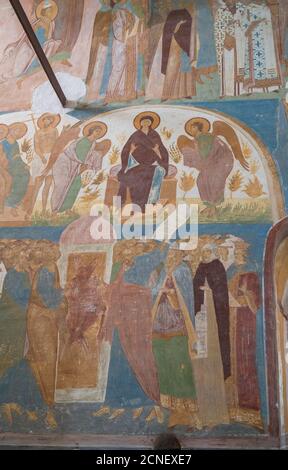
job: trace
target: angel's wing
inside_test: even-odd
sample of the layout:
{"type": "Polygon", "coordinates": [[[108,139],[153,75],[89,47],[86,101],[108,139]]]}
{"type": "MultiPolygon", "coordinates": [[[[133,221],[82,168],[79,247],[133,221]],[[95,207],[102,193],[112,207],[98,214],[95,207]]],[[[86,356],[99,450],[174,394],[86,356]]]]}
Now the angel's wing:
{"type": "Polygon", "coordinates": [[[181,152],[185,148],[194,148],[195,145],[193,140],[184,135],[180,135],[177,140],[177,146],[181,152]]]}
{"type": "Polygon", "coordinates": [[[106,139],[102,141],[101,142],[101,149],[103,153],[103,155],[105,155],[110,151],[112,144],[112,143],[110,139],[106,139]]]}
{"type": "Polygon", "coordinates": [[[233,128],[229,125],[222,121],[214,121],[212,129],[212,134],[216,136],[220,136],[224,137],[227,142],[230,146],[232,150],[234,156],[239,162],[243,168],[247,171],[249,171],[249,165],[245,158],[238,138],[233,128]]]}

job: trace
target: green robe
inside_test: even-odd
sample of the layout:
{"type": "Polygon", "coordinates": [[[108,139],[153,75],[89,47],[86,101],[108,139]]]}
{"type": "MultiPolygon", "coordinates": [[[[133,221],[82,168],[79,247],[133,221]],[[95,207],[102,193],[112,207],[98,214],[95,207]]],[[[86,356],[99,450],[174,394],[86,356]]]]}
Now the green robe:
{"type": "Polygon", "coordinates": [[[184,336],[176,336],[168,338],[153,338],[153,351],[157,367],[160,391],[161,394],[183,399],[196,399],[196,389],[188,347],[188,337],[183,335],[184,336]]]}
{"type": "Polygon", "coordinates": [[[6,157],[8,161],[8,170],[12,180],[11,190],[9,195],[7,197],[5,202],[6,206],[16,208],[20,204],[26,193],[30,178],[30,173],[29,168],[21,158],[20,153],[19,145],[17,142],[10,144],[6,139],[2,144],[6,157]]]}
{"type": "Polygon", "coordinates": [[[14,269],[10,269],[5,277],[2,296],[0,302],[0,378],[7,369],[15,365],[23,358],[26,335],[26,314],[31,292],[31,286],[28,273],[24,272],[19,272],[14,269]]]}
{"type": "MultiPolygon", "coordinates": [[[[73,181],[67,193],[64,201],[59,211],[59,212],[63,212],[71,210],[76,200],[81,188],[81,176],[82,175],[78,174],[73,181]]],[[[92,146],[92,142],[87,138],[85,137],[79,141],[76,147],[76,153],[77,157],[80,161],[84,163],[87,156],[92,146]]]]}
{"type": "Polygon", "coordinates": [[[195,383],[189,351],[188,341],[189,341],[185,324],[185,320],[179,304],[175,288],[173,289],[174,281],[167,280],[164,287],[168,287],[173,294],[162,294],[158,306],[153,325],[153,337],[152,344],[154,356],[157,366],[160,394],[182,399],[196,399],[196,393],[195,383]]]}

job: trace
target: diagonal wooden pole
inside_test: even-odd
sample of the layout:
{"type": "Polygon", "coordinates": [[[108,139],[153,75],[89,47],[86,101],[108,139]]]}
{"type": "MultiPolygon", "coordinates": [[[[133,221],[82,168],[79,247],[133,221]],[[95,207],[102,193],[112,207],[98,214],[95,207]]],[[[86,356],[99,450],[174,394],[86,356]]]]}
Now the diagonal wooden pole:
{"type": "Polygon", "coordinates": [[[42,66],[49,80],[63,107],[65,107],[67,103],[67,99],[46,56],[35,34],[30,22],[27,17],[25,12],[19,0],[9,0],[32,46],[38,59],[42,66]]]}

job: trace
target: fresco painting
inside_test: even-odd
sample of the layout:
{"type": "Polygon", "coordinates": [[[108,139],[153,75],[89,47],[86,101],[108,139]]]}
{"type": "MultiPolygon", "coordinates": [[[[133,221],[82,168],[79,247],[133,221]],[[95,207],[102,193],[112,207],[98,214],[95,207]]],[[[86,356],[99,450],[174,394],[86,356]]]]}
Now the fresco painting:
{"type": "MultiPolygon", "coordinates": [[[[106,0],[46,0],[23,0],[22,4],[33,28],[37,38],[59,79],[78,89],[78,99],[82,103],[109,106],[119,102],[134,103],[146,101],[155,102],[179,99],[210,99],[238,97],[261,96],[283,93],[287,77],[287,20],[283,0],[193,0],[116,1],[106,0]]],[[[47,81],[31,45],[19,25],[8,0],[2,0],[3,22],[10,24],[13,32],[1,38],[0,61],[0,71],[1,109],[29,109],[39,86],[47,81]],[[19,90],[18,96],[11,95],[11,86],[19,90]]]]}
{"type": "Polygon", "coordinates": [[[89,213],[95,202],[104,202],[109,205],[113,205],[113,197],[120,196],[123,204],[130,202],[143,209],[146,204],[187,202],[201,205],[200,221],[234,222],[271,221],[283,209],[275,196],[277,208],[271,202],[270,197],[279,185],[276,177],[270,175],[268,170],[272,157],[268,158],[256,137],[232,119],[204,110],[191,107],[159,105],[147,108],[135,107],[101,114],[84,121],[67,114],[61,116],[48,113],[36,116],[32,113],[12,113],[2,116],[2,137],[0,147],[4,164],[1,220],[4,225],[25,223],[30,225],[49,224],[61,224],[63,219],[75,218],[89,213]]]}
{"type": "MultiPolygon", "coordinates": [[[[2,265],[6,272],[3,280],[1,300],[1,400],[16,392],[12,385],[19,366],[29,368],[28,403],[23,404],[22,392],[18,391],[19,409],[23,413],[32,407],[37,421],[46,408],[49,416],[54,416],[53,426],[62,428],[56,417],[60,404],[77,403],[79,407],[87,404],[91,416],[106,416],[106,420],[126,419],[132,431],[135,420],[156,421],[163,427],[185,426],[188,433],[219,425],[239,422],[252,426],[255,432],[263,432],[264,426],[260,411],[260,397],[256,361],[256,316],[261,314],[259,274],[252,271],[246,256],[249,246],[243,239],[230,234],[201,235],[198,249],[192,252],[180,251],[176,244],[122,240],[111,245],[89,243],[70,244],[72,232],[65,229],[58,244],[45,240],[1,240],[2,265]],[[36,383],[41,396],[41,406],[36,406],[29,391],[36,383]],[[61,279],[66,278],[66,283],[61,285],[61,279]],[[243,345],[243,335],[248,341],[243,345]]],[[[14,406],[10,401],[2,405],[2,417],[5,425],[5,414],[9,408],[14,422],[14,406]]],[[[81,238],[80,226],[84,224],[80,220],[73,226],[77,236],[81,238]]],[[[96,431],[101,433],[101,425],[96,431]]]]}
{"type": "Polygon", "coordinates": [[[80,103],[74,109],[50,106],[45,75],[7,0],[0,0],[3,23],[12,25],[6,36],[0,31],[0,425],[3,436],[45,437],[76,436],[80,443],[90,436],[140,446],[156,435],[174,431],[191,446],[200,441],[228,446],[230,441],[268,447],[287,431],[287,320],[288,316],[287,235],[288,184],[287,179],[287,18],[284,0],[187,0],[124,1],[25,0],[21,2],[52,68],[79,95],[80,103]],[[172,220],[178,221],[166,238],[161,236],[163,227],[172,220]],[[189,215],[181,218],[183,208],[195,208],[189,215]]]}
{"type": "Polygon", "coordinates": [[[95,425],[94,433],[103,434],[113,422],[125,423],[128,434],[138,434],[142,425],[150,432],[181,427],[190,436],[216,429],[220,436],[229,427],[240,426],[240,432],[264,433],[268,423],[263,375],[265,370],[261,340],[264,319],[261,288],[263,247],[268,227],[283,216],[284,202],[278,190],[280,182],[271,154],[254,131],[231,116],[202,107],[164,104],[121,108],[93,116],[73,111],[65,114],[16,112],[1,115],[3,175],[3,191],[2,230],[10,228],[12,232],[8,239],[3,232],[1,243],[1,287],[2,374],[0,382],[4,429],[16,426],[18,414],[33,432],[33,425],[42,432],[62,430],[71,406],[76,407],[70,424],[75,430],[77,413],[83,408],[95,425]],[[98,218],[95,204],[108,204],[107,225],[114,210],[113,197],[122,196],[122,209],[132,204],[134,215],[130,225],[141,223],[148,203],[165,205],[186,203],[199,204],[199,240],[194,250],[183,249],[178,239],[168,241],[112,238],[96,240],[92,225],[98,218]],[[37,391],[12,398],[18,368],[29,369],[27,390],[37,391]],[[59,227],[60,238],[49,232],[54,228],[59,227]],[[249,233],[261,232],[260,241],[249,233]],[[21,235],[23,225],[30,235],[21,235]],[[41,229],[41,236],[32,233],[41,229]]]}

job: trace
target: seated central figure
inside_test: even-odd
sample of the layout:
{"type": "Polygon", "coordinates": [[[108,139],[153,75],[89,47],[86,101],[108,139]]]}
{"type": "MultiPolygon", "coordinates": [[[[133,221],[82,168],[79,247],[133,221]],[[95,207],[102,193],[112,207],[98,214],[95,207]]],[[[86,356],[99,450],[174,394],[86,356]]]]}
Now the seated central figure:
{"type": "Polygon", "coordinates": [[[130,137],[123,148],[121,155],[122,166],[118,176],[120,184],[118,195],[121,197],[122,205],[125,204],[127,196],[127,188],[130,192],[131,202],[138,205],[144,213],[145,205],[157,203],[159,199],[162,181],[168,170],[169,155],[167,150],[163,144],[160,136],[156,130],[160,123],[160,118],[155,112],[141,112],[134,120],[134,125],[137,130],[130,137]]]}

